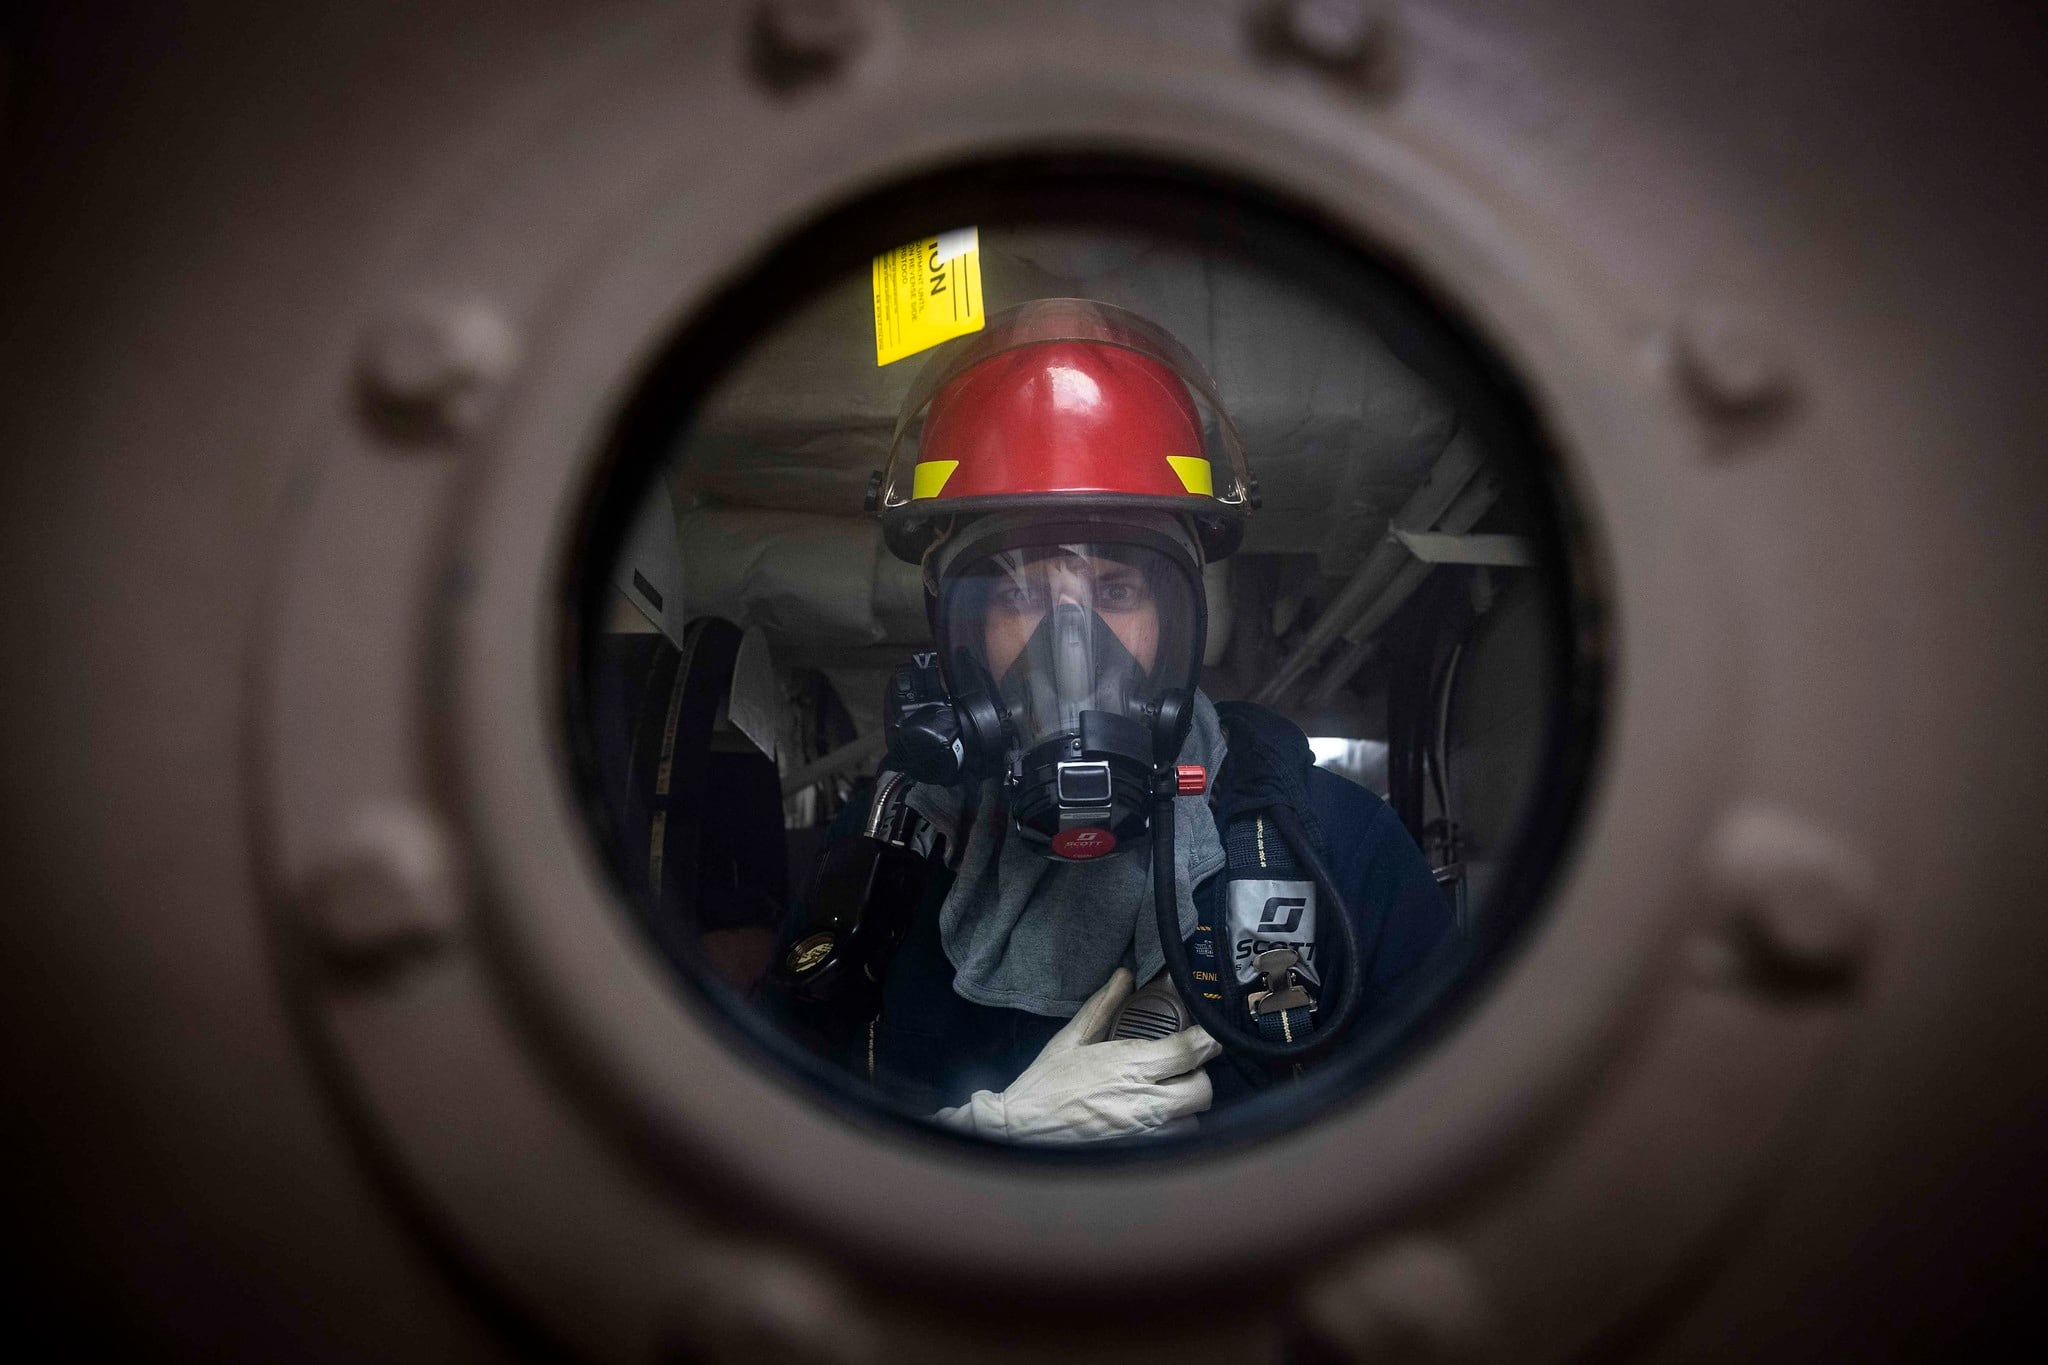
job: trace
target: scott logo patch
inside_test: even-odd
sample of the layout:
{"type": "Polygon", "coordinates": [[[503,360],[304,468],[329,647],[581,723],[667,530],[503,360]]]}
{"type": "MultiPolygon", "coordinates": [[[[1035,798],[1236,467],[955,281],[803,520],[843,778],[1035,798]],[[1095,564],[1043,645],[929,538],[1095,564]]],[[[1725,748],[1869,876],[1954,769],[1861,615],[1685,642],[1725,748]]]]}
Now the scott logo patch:
{"type": "Polygon", "coordinates": [[[1063,830],[1053,836],[1049,844],[1055,854],[1071,860],[1087,860],[1103,856],[1116,850],[1117,841],[1113,833],[1105,829],[1089,827],[1063,830]]]}
{"type": "Polygon", "coordinates": [[[1275,896],[1269,898],[1264,905],[1257,928],[1260,933],[1289,934],[1296,931],[1304,914],[1308,898],[1297,896],[1275,896]]]}
{"type": "Polygon", "coordinates": [[[1231,881],[1226,884],[1226,924],[1233,966],[1240,982],[1249,986],[1257,977],[1251,963],[1261,952],[1280,947],[1293,949],[1300,955],[1299,972],[1308,983],[1321,984],[1316,968],[1316,892],[1313,882],[1263,879],[1231,881]]]}

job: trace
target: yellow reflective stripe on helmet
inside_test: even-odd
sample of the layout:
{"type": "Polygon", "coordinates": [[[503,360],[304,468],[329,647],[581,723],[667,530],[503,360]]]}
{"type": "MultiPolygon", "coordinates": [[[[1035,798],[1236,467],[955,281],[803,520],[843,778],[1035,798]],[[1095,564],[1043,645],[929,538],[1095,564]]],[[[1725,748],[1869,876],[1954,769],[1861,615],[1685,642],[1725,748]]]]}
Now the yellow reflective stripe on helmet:
{"type": "Polygon", "coordinates": [[[1167,460],[1188,492],[1196,495],[1213,496],[1213,486],[1210,462],[1204,457],[1166,456],[1167,460]]]}
{"type": "Polygon", "coordinates": [[[914,467],[914,473],[912,499],[936,498],[959,465],[958,460],[920,461],[914,467]]]}

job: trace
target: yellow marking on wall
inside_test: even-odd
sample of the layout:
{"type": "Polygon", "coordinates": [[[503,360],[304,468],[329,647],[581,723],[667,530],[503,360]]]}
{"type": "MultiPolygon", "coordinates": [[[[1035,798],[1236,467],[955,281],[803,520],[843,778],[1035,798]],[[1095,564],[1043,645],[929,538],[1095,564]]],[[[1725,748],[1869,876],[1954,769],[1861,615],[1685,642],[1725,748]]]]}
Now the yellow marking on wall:
{"type": "Polygon", "coordinates": [[[877,364],[882,367],[953,338],[981,330],[985,321],[977,229],[969,227],[936,234],[876,256],[872,268],[873,300],[877,364]]]}

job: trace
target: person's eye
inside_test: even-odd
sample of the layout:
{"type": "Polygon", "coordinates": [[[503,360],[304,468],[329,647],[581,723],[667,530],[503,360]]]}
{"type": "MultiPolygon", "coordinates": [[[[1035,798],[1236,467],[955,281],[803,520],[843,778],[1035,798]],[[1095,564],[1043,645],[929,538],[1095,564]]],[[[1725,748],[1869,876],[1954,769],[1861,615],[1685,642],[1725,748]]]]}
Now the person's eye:
{"type": "Polygon", "coordinates": [[[1020,612],[1029,609],[1043,594],[1027,584],[1009,583],[998,587],[994,595],[994,604],[1009,611],[1020,612]]]}
{"type": "Polygon", "coordinates": [[[1102,584],[1098,590],[1097,599],[1103,604],[1115,607],[1129,607],[1137,605],[1143,601],[1143,593],[1140,585],[1127,580],[1115,580],[1102,584]]]}

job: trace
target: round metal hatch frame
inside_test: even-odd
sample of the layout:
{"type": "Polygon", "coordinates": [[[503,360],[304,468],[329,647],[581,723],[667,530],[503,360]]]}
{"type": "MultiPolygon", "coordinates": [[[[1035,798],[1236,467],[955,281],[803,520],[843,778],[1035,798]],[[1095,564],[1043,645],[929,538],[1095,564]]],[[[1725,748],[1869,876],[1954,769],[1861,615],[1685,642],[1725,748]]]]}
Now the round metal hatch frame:
{"type": "Polygon", "coordinates": [[[1729,445],[1796,442],[1815,416],[1729,369],[1725,356],[1462,157],[1449,130],[1391,116],[1399,63],[1377,50],[1331,77],[1301,71],[1262,47],[1166,33],[1105,46],[1052,41],[1052,19],[1026,49],[906,6],[864,7],[860,41],[813,69],[736,16],[649,19],[642,41],[596,52],[482,138],[467,174],[424,190],[384,274],[394,284],[311,434],[318,473],[286,535],[289,570],[254,649],[264,700],[253,743],[261,861],[278,903],[280,964],[299,1017],[369,1148],[443,1249],[563,1346],[594,1357],[774,1349],[806,1359],[941,1358],[1001,1340],[1029,1304],[1042,1349],[1089,1359],[1126,1345],[1137,1301],[1156,1349],[1238,1359],[1288,1330],[1355,1354],[1419,1332],[1443,1351],[1560,1356],[1625,1323],[1755,1194],[1851,1017],[1872,873],[1827,823],[1748,799],[1736,744],[1753,706],[1755,624],[1819,609],[1794,590],[1761,605],[1722,542],[1718,482],[1729,445]],[[563,583],[598,452],[649,355],[777,239],[875,185],[981,158],[1046,152],[1138,158],[1268,188],[1409,267],[1482,333],[1530,390],[1583,509],[1615,636],[1602,763],[1545,923],[1458,1028],[1379,1089],[1283,1138],[1197,1160],[1091,1169],[1009,1162],[831,1113],[758,1069],[682,1001],[611,897],[567,776],[563,583]],[[1564,1277],[1549,1262],[1561,1236],[1604,1275],[1564,1277]],[[1682,1142],[1667,1122],[1675,1104],[1696,1125],[1682,1142]]]}

